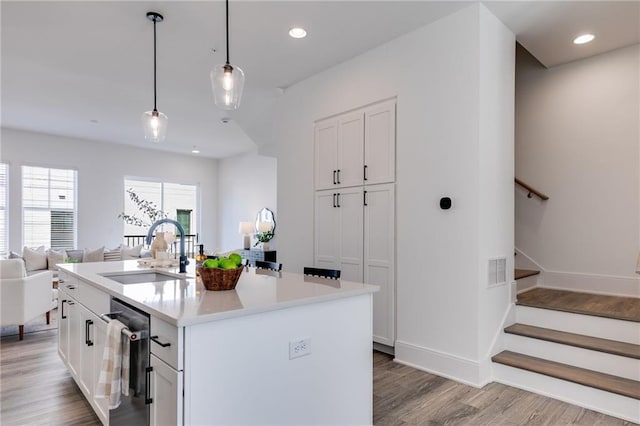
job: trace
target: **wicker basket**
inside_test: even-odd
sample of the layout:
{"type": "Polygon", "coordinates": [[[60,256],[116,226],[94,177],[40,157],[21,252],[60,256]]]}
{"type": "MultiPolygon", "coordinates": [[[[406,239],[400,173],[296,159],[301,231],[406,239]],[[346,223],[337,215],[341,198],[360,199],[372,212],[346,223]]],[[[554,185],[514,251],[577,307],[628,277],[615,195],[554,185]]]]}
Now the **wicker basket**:
{"type": "Polygon", "coordinates": [[[204,287],[208,290],[218,291],[229,290],[233,290],[236,286],[244,267],[239,267],[235,269],[207,268],[203,267],[198,269],[204,287]]]}

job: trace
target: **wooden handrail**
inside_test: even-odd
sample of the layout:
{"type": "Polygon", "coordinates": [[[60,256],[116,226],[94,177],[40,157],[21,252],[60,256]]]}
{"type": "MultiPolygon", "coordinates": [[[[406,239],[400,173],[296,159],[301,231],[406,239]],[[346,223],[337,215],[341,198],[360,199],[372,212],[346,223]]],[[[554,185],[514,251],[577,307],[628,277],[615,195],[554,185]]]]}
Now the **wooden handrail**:
{"type": "Polygon", "coordinates": [[[522,181],[517,178],[515,178],[515,183],[519,185],[528,191],[527,197],[532,199],[532,194],[537,196],[538,197],[543,201],[549,200],[549,196],[537,190],[531,186],[522,181]]]}

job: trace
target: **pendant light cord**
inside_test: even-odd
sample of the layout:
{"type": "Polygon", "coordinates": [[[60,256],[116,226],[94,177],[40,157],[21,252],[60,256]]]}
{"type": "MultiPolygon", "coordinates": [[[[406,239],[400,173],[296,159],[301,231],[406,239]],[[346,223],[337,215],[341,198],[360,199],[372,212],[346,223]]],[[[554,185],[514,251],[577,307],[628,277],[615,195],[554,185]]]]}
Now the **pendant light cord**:
{"type": "Polygon", "coordinates": [[[229,0],[226,0],[226,57],[227,55],[226,64],[228,65],[230,64],[229,59],[229,8],[228,6],[229,0]]]}
{"type": "Polygon", "coordinates": [[[154,111],[157,111],[157,93],[156,74],[157,65],[156,62],[156,25],[157,17],[154,17],[153,21],[154,29],[154,111]]]}

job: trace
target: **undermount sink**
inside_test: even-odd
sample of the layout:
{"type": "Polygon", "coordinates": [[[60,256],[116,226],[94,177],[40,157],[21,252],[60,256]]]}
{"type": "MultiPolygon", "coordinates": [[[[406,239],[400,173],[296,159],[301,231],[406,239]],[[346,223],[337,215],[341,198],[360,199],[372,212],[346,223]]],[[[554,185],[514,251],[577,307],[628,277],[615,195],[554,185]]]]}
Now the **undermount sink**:
{"type": "Polygon", "coordinates": [[[186,276],[177,276],[155,271],[140,271],[138,272],[121,272],[98,274],[104,277],[118,282],[122,284],[129,284],[148,283],[179,280],[186,279],[186,276]]]}

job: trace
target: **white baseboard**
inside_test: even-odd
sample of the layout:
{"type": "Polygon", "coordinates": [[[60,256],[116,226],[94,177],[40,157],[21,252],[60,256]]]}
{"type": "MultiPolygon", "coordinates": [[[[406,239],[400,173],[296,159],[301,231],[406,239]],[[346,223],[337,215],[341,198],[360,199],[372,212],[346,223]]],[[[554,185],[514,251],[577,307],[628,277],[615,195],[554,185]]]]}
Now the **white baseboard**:
{"type": "Polygon", "coordinates": [[[640,298],[640,278],[590,274],[550,271],[546,271],[544,275],[544,282],[539,285],[540,287],[597,294],[631,297],[636,297],[640,298]]]}
{"type": "Polygon", "coordinates": [[[395,347],[395,361],[408,366],[469,385],[478,388],[482,387],[491,381],[491,377],[483,380],[485,365],[479,362],[454,355],[404,342],[397,340],[395,347]]]}
{"type": "Polygon", "coordinates": [[[544,273],[544,268],[538,263],[533,259],[517,248],[514,249],[516,254],[514,262],[514,267],[520,269],[529,269],[538,270],[544,273]]]}

